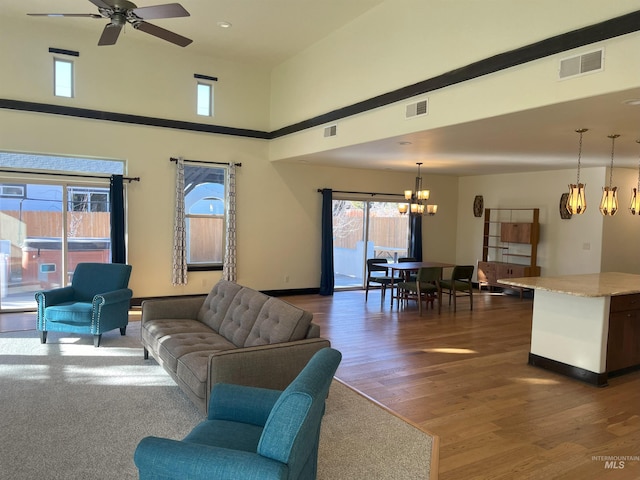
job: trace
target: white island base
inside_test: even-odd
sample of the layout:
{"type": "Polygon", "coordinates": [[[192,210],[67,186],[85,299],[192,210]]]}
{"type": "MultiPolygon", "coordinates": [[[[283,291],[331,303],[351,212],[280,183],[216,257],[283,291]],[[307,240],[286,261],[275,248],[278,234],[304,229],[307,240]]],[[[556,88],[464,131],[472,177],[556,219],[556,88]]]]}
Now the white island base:
{"type": "Polygon", "coordinates": [[[532,331],[529,364],[554,371],[599,386],[607,386],[609,377],[640,368],[640,275],[616,273],[597,274],[556,277],[530,277],[500,280],[501,283],[535,289],[532,324],[532,331]]]}

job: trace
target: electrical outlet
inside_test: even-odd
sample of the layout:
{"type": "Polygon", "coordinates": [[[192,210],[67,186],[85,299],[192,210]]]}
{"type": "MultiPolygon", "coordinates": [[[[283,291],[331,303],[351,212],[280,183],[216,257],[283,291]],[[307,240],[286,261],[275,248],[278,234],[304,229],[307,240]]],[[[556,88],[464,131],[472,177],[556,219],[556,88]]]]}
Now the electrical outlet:
{"type": "Polygon", "coordinates": [[[585,250],[590,250],[590,244],[589,242],[585,242],[584,244],[583,242],[582,249],[585,250]]]}

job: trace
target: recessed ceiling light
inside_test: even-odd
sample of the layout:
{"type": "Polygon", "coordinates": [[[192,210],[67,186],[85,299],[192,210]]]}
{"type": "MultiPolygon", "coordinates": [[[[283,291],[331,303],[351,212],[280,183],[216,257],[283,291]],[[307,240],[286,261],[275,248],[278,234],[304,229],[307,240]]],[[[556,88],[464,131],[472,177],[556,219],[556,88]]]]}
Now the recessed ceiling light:
{"type": "Polygon", "coordinates": [[[229,28],[233,25],[229,22],[225,21],[220,21],[216,24],[221,28],[229,28]]]}
{"type": "Polygon", "coordinates": [[[400,145],[411,145],[412,143],[413,142],[405,141],[401,141],[397,143],[400,145]]]}
{"type": "Polygon", "coordinates": [[[640,104],[640,98],[636,98],[632,99],[625,100],[621,103],[632,106],[639,106],[640,104]]]}

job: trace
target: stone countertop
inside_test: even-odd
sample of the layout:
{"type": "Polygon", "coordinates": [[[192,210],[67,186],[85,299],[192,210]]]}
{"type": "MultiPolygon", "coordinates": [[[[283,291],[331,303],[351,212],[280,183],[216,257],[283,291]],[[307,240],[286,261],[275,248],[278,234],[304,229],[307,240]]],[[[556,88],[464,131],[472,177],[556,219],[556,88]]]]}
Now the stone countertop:
{"type": "Polygon", "coordinates": [[[614,272],[571,275],[549,277],[526,277],[503,279],[497,280],[502,284],[533,289],[586,297],[596,297],[613,296],[640,293],[640,275],[614,272]]]}

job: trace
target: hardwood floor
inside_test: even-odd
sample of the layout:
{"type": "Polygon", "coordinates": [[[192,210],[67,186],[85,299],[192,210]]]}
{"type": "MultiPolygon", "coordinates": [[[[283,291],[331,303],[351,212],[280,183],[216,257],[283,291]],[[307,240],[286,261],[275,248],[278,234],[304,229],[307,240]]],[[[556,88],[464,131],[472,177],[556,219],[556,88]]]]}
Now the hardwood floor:
{"type": "MultiPolygon", "coordinates": [[[[460,298],[457,314],[444,303],[441,315],[430,309],[419,318],[415,304],[403,310],[389,309],[388,302],[381,310],[379,291],[374,290],[365,304],[363,291],[336,292],[331,298],[314,295],[282,297],[287,301],[311,311],[322,332],[344,356],[336,376],[440,438],[439,480],[602,479],[640,479],[640,371],[612,379],[608,387],[598,388],[528,365],[532,300],[484,292],[474,295],[474,311],[470,312],[467,298],[460,298]],[[617,457],[607,465],[602,457],[617,457]]],[[[0,316],[0,330],[34,329],[34,314],[4,315],[0,316]]]]}
{"type": "Polygon", "coordinates": [[[440,317],[434,309],[419,317],[414,304],[400,312],[380,307],[379,292],[370,293],[369,301],[365,304],[363,291],[335,292],[333,298],[315,295],[284,297],[288,301],[311,311],[322,332],[344,356],[336,376],[425,429],[440,437],[439,479],[443,480],[500,479],[640,479],[640,371],[612,379],[608,387],[598,388],[527,365],[533,300],[484,292],[474,295],[474,310],[470,313],[468,299],[461,297],[456,314],[444,304],[440,317]],[[619,458],[617,463],[607,463],[595,456],[635,457],[635,461],[619,458]]]}

